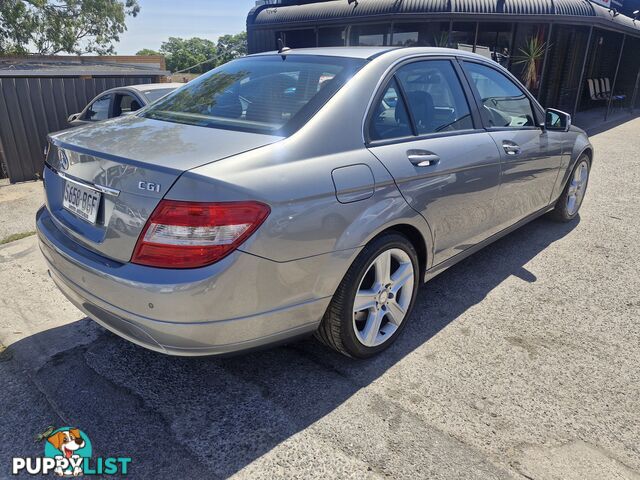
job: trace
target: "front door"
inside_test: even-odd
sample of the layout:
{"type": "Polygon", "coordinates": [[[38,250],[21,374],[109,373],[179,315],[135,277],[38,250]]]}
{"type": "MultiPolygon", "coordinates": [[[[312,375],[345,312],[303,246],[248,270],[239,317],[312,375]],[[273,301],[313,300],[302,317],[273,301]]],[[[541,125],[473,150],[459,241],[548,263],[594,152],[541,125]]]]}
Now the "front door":
{"type": "Polygon", "coordinates": [[[497,69],[483,64],[464,61],[464,67],[482,105],[482,113],[486,126],[500,153],[502,162],[502,183],[496,204],[497,224],[498,229],[504,228],[549,205],[561,163],[562,145],[560,137],[544,130],[531,101],[518,85],[497,69]]]}
{"type": "Polygon", "coordinates": [[[450,59],[414,61],[399,68],[391,80],[377,98],[372,115],[367,125],[370,150],[389,170],[404,197],[413,208],[424,216],[431,228],[434,242],[434,266],[487,238],[496,221],[494,206],[500,183],[500,157],[493,139],[486,131],[475,128],[479,118],[471,107],[455,66],[450,59]]]}

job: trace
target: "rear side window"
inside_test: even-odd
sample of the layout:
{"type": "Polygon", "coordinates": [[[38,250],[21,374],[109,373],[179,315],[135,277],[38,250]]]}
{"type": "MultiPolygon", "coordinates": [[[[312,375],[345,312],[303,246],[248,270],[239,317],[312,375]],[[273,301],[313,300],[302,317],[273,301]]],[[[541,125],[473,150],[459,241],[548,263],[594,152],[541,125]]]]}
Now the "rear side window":
{"type": "Polygon", "coordinates": [[[430,60],[407,64],[399,69],[396,76],[406,94],[407,102],[415,124],[416,130],[419,135],[451,131],[473,129],[471,114],[463,88],[452,64],[447,60],[430,60]]]}
{"type": "Polygon", "coordinates": [[[503,74],[490,67],[470,62],[464,62],[464,66],[468,73],[478,93],[484,107],[481,112],[486,123],[492,127],[507,127],[516,128],[536,126],[534,113],[530,100],[518,86],[503,74]]]}
{"type": "Polygon", "coordinates": [[[392,79],[375,107],[369,126],[369,135],[371,140],[387,140],[411,136],[413,134],[405,103],[400,93],[396,80],[392,79]]]}
{"type": "Polygon", "coordinates": [[[286,56],[274,55],[247,57],[230,62],[194,80],[175,92],[159,100],[143,113],[144,117],[160,120],[208,127],[288,135],[305,124],[324,104],[335,93],[365,64],[366,60],[338,57],[287,54],[286,56]]]}

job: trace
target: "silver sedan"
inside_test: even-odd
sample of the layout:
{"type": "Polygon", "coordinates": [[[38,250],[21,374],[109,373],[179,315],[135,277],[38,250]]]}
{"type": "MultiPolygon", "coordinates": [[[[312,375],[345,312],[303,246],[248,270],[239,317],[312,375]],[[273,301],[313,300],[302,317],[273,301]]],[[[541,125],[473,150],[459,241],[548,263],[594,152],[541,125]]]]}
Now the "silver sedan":
{"type": "Polygon", "coordinates": [[[365,359],[392,345],[410,320],[419,285],[512,230],[545,213],[562,222],[575,220],[585,194],[594,153],[585,132],[571,125],[570,115],[553,109],[544,110],[519,81],[499,65],[478,55],[449,49],[380,47],[287,50],[242,58],[215,69],[133,115],[51,135],[44,173],[47,204],[36,214],[40,244],[54,282],[77,307],[106,328],[145,348],[176,355],[211,355],[271,345],[314,333],[322,342],[346,355],[365,359]]]}

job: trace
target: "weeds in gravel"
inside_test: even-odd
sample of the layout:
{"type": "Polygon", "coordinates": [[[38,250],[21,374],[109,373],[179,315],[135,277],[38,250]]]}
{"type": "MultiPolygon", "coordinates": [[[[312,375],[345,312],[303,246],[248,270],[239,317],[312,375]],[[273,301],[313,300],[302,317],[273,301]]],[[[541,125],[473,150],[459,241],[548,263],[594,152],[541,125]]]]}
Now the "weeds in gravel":
{"type": "Polygon", "coordinates": [[[10,235],[1,240],[0,241],[0,245],[2,245],[10,243],[30,236],[35,235],[36,231],[27,231],[29,232],[24,232],[10,235]]]}

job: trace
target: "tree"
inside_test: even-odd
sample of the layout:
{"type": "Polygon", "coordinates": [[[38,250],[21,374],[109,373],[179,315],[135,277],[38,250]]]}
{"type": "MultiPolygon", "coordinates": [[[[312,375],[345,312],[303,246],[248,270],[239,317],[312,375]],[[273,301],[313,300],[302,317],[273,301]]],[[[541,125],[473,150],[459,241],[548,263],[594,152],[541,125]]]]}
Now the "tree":
{"type": "Polygon", "coordinates": [[[136,55],[165,55],[167,67],[171,72],[185,71],[189,73],[204,73],[233,59],[247,54],[247,35],[245,31],[234,35],[222,35],[215,43],[210,40],[196,37],[185,39],[171,36],[167,41],[162,43],[159,52],[152,49],[143,49],[137,52],[136,55]]]}
{"type": "Polygon", "coordinates": [[[163,54],[159,52],[151,49],[146,49],[146,48],[141,50],[136,53],[137,56],[154,56],[161,55],[163,54]]]}
{"type": "Polygon", "coordinates": [[[13,53],[25,53],[31,49],[40,54],[56,54],[62,52],[77,54],[89,53],[108,54],[115,53],[113,43],[119,41],[120,36],[126,29],[126,17],[136,16],[140,10],[137,0],[0,0],[0,54],[13,53]]]}
{"type": "MultiPolygon", "coordinates": [[[[215,56],[217,52],[215,43],[210,40],[195,37],[188,39],[184,39],[176,37],[170,37],[167,42],[163,42],[160,49],[160,53],[165,55],[168,70],[174,72],[186,69],[209,59],[215,56]]],[[[191,73],[204,73],[210,69],[211,65],[202,65],[189,71],[191,73]]]]}
{"type": "Polygon", "coordinates": [[[234,35],[224,35],[218,38],[217,45],[217,51],[220,56],[217,60],[216,65],[221,65],[233,59],[247,54],[247,36],[246,32],[242,32],[234,35]]]}

